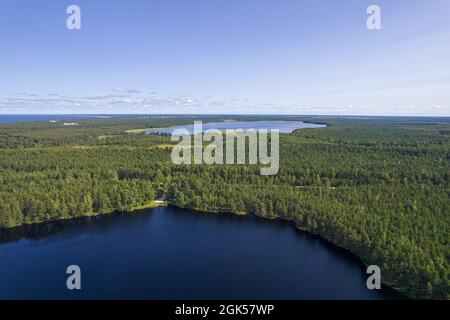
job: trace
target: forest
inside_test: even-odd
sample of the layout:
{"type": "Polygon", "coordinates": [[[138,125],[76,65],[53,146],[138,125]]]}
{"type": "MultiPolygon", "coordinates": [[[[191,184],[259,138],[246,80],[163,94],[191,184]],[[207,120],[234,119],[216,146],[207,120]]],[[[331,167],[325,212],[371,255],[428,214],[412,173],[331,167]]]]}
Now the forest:
{"type": "Polygon", "coordinates": [[[156,128],[193,123],[193,116],[153,117],[131,116],[115,116],[109,119],[80,119],[77,126],[64,126],[60,123],[38,122],[0,124],[0,228],[4,229],[47,221],[106,214],[116,211],[129,211],[147,206],[164,195],[171,205],[209,213],[255,214],[265,218],[290,220],[300,229],[317,235],[357,255],[366,265],[375,264],[381,266],[383,283],[411,298],[428,299],[450,299],[450,214],[450,118],[371,117],[365,118],[337,117],[321,117],[197,116],[195,120],[212,121],[235,120],[297,120],[327,124],[327,128],[299,129],[290,134],[280,134],[280,170],[276,176],[260,176],[258,165],[173,165],[169,157],[173,143],[168,135],[146,134],[135,129],[156,128]]]}

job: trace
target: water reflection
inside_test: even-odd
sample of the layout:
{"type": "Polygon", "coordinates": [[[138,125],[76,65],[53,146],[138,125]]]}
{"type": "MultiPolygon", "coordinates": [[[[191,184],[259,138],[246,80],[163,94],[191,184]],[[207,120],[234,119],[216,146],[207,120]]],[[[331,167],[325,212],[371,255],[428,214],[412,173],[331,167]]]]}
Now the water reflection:
{"type": "Polygon", "coordinates": [[[242,217],[228,214],[198,213],[172,207],[162,207],[134,213],[115,213],[110,215],[44,223],[0,231],[0,260],[9,262],[0,266],[0,298],[101,299],[320,299],[397,299],[402,297],[387,289],[375,292],[366,289],[364,267],[355,256],[315,236],[299,231],[290,222],[277,220],[270,221],[251,215],[242,217]],[[86,289],[76,293],[65,290],[65,267],[75,262],[82,267],[86,289]]]}

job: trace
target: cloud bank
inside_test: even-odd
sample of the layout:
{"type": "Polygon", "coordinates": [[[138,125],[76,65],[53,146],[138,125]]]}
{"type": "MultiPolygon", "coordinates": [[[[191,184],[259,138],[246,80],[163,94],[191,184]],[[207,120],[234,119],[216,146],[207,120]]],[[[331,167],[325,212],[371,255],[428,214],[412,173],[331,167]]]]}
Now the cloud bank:
{"type": "Polygon", "coordinates": [[[52,93],[41,95],[33,93],[20,92],[8,97],[0,98],[0,114],[7,114],[275,114],[330,115],[334,114],[347,115],[405,115],[450,116],[450,106],[440,104],[425,106],[421,105],[403,104],[382,109],[374,107],[368,104],[346,104],[330,106],[326,104],[321,104],[320,97],[312,99],[305,98],[305,102],[301,105],[287,102],[278,104],[268,101],[232,98],[225,96],[219,98],[210,96],[197,97],[186,95],[176,95],[170,96],[158,94],[154,91],[146,91],[135,89],[113,89],[108,92],[92,95],[71,96],[52,93]]]}

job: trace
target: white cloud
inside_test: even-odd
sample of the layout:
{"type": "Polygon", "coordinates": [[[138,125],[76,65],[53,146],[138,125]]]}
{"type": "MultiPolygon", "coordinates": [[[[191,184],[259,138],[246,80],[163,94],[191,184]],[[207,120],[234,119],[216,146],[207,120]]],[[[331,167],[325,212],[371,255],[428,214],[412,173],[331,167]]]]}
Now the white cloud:
{"type": "Polygon", "coordinates": [[[310,114],[314,115],[325,114],[362,115],[450,115],[450,106],[440,102],[445,100],[445,96],[437,96],[434,103],[427,105],[419,98],[427,94],[431,94],[433,90],[418,89],[415,96],[403,99],[395,97],[411,91],[398,88],[390,90],[380,90],[361,92],[342,92],[310,96],[300,99],[301,103],[286,101],[282,103],[274,103],[266,99],[262,102],[246,98],[240,99],[224,96],[220,98],[204,95],[200,98],[186,95],[163,96],[156,93],[145,93],[136,89],[121,90],[121,94],[115,88],[114,92],[88,96],[65,96],[54,93],[40,96],[26,93],[0,99],[0,113],[26,113],[30,114],[43,113],[131,113],[178,114],[182,113],[211,114],[237,113],[246,114],[310,114]],[[383,99],[390,98],[393,106],[381,105],[376,100],[381,97],[383,99]],[[366,103],[368,96],[372,97],[370,103],[366,103]],[[410,101],[417,101],[417,103],[410,103],[410,101]],[[133,93],[124,93],[129,90],[133,93]]]}

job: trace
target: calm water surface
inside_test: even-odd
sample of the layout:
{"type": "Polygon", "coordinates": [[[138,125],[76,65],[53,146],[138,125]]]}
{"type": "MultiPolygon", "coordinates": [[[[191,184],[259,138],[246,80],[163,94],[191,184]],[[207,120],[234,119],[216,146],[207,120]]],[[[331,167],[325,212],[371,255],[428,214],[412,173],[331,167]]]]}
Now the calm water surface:
{"type": "Polygon", "coordinates": [[[120,298],[133,299],[386,299],[399,297],[389,291],[369,291],[365,285],[366,276],[362,267],[354,256],[313,236],[298,231],[289,223],[281,221],[269,221],[253,216],[240,217],[227,214],[214,214],[196,213],[173,207],[161,207],[136,213],[116,214],[100,217],[37,225],[0,232],[0,299],[22,299],[26,298],[51,299],[91,298],[110,299],[120,298]],[[70,291],[66,289],[66,267],[72,264],[80,265],[82,272],[82,291],[70,291]]]}
{"type": "MultiPolygon", "coordinates": [[[[273,129],[277,129],[283,133],[290,133],[297,129],[304,128],[315,128],[326,127],[326,125],[319,124],[307,123],[300,121],[227,121],[223,122],[211,122],[202,124],[202,132],[211,129],[223,130],[230,129],[266,129],[268,130],[273,129]]],[[[188,130],[192,134],[194,131],[194,125],[181,125],[165,129],[156,129],[145,131],[148,133],[172,133],[176,129],[183,128],[188,130]]]]}

